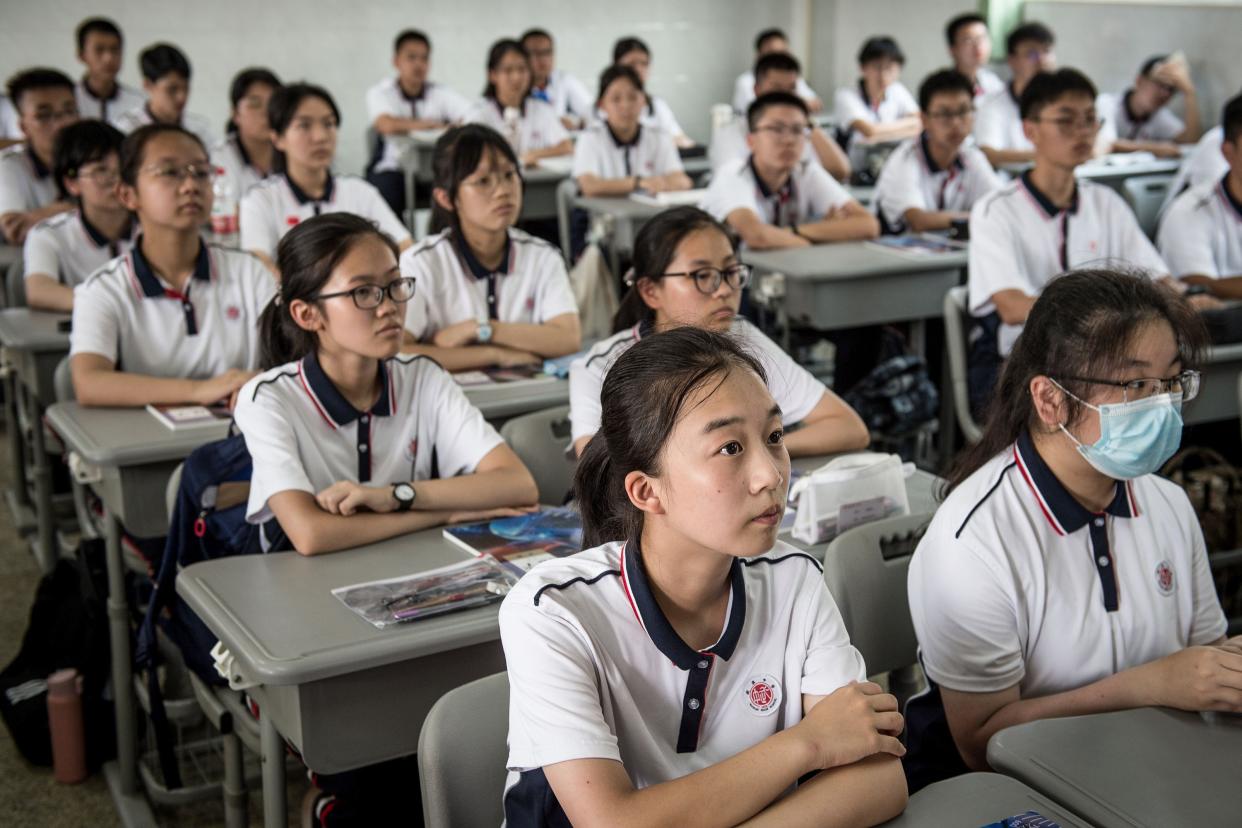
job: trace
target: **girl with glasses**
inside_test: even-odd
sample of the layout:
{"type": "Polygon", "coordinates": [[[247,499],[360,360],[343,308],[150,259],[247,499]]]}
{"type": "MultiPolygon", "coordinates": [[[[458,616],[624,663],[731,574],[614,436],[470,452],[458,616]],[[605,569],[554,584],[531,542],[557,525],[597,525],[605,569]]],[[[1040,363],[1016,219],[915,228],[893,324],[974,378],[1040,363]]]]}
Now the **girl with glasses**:
{"type": "Polygon", "coordinates": [[[550,103],[532,95],[532,74],[529,56],[520,42],[510,39],[501,39],[491,46],[487,60],[487,83],[482,98],[476,102],[463,119],[467,123],[479,123],[494,129],[504,136],[524,166],[536,166],[541,158],[568,155],[573,152],[573,144],[554,106],[550,103]]]}

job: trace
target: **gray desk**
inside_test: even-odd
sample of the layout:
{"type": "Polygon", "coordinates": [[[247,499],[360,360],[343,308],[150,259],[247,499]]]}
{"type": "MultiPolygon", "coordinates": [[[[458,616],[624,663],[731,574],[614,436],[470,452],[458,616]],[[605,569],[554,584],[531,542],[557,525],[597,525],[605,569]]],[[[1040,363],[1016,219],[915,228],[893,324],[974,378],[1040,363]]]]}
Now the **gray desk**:
{"type": "Polygon", "coordinates": [[[467,399],[480,410],[486,420],[493,422],[536,411],[566,404],[569,400],[569,380],[552,377],[537,377],[535,378],[462,387],[467,399]]]}
{"type": "Polygon", "coordinates": [[[1091,828],[1088,824],[1049,798],[1015,780],[993,773],[971,773],[928,786],[912,796],[903,814],[882,824],[881,828],[924,828],[928,826],[959,826],[963,828],[977,828],[1032,810],[1055,821],[1063,828],[1091,828]]]}
{"type": "Polygon", "coordinates": [[[1059,802],[1101,828],[1189,826],[1237,826],[1242,820],[1242,726],[1207,722],[1198,715],[1157,708],[1144,708],[1114,713],[1038,721],[1002,730],[989,741],[987,756],[992,767],[1023,782],[1059,802]]]}
{"type": "Polygon", "coordinates": [[[611,245],[616,253],[633,251],[634,240],[642,224],[667,208],[635,201],[627,197],[590,197],[578,195],[571,200],[571,206],[595,214],[606,214],[613,218],[611,245]]]}
{"type": "Polygon", "coordinates": [[[1238,378],[1242,371],[1242,343],[1213,346],[1209,351],[1202,367],[1202,384],[1197,398],[1184,406],[1184,418],[1186,423],[1193,424],[1232,419],[1239,416],[1238,378]]]}

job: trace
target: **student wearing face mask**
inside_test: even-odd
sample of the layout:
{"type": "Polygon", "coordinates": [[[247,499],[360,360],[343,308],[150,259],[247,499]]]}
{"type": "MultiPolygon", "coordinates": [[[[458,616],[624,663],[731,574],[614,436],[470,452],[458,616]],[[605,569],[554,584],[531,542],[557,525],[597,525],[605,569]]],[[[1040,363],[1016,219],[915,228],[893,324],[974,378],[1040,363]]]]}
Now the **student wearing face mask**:
{"type": "Polygon", "coordinates": [[[1184,490],[1155,474],[1180,445],[1183,405],[1198,394],[1205,333],[1188,304],[1144,277],[1111,270],[1078,270],[1051,281],[1034,305],[1023,333],[1007,362],[982,439],[964,454],[949,477],[948,493],[911,560],[908,589],[911,613],[930,689],[907,703],[907,775],[912,790],[957,773],[987,770],[986,745],[1003,728],[1042,719],[1152,706],[1198,711],[1242,712],[1242,638],[1225,639],[1226,621],[1217,598],[1199,523],[1184,490]]]}

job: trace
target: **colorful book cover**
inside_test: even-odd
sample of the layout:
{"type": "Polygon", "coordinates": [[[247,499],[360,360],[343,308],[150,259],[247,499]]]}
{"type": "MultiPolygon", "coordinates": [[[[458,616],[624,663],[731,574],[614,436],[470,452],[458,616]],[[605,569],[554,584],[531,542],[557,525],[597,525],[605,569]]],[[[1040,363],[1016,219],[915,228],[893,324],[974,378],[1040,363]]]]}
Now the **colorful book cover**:
{"type": "Polygon", "coordinates": [[[519,576],[540,562],[556,557],[566,557],[582,550],[581,520],[576,510],[568,507],[553,507],[522,515],[448,527],[442,531],[445,537],[475,555],[487,555],[497,560],[519,576]]]}

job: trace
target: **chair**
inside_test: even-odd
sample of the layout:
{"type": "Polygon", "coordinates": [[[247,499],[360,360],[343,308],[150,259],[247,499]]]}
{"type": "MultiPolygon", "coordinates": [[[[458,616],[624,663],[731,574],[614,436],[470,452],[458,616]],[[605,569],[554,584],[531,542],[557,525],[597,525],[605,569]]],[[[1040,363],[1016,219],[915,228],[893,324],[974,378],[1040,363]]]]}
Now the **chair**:
{"type": "Polygon", "coordinates": [[[457,826],[499,825],[503,818],[503,795],[506,776],[506,747],[509,711],[509,688],[506,673],[498,673],[455,688],[440,698],[428,713],[420,734],[417,757],[421,784],[424,818],[427,828],[450,828],[457,826]]]}
{"type": "Polygon", "coordinates": [[[27,306],[24,282],[24,261],[19,257],[8,266],[5,278],[5,307],[14,308],[27,306]]]}
{"type": "Polygon", "coordinates": [[[572,250],[571,227],[572,200],[578,194],[578,183],[573,177],[566,177],[558,183],[555,195],[558,229],[563,254],[566,262],[572,264],[572,250]]]}
{"type": "Polygon", "coordinates": [[[1123,183],[1123,194],[1127,202],[1131,207],[1142,229],[1149,238],[1155,238],[1161,208],[1174,176],[1166,174],[1159,175],[1136,176],[1125,179],[1123,183]]]}
{"type": "MultiPolygon", "coordinates": [[[[946,293],[943,309],[945,329],[945,340],[949,358],[949,371],[954,409],[959,426],[967,441],[975,444],[982,435],[982,429],[975,420],[971,411],[968,380],[968,336],[971,320],[968,308],[968,290],[966,286],[953,287],[946,293]]],[[[951,435],[945,435],[945,439],[951,439],[951,435]]]]}
{"type": "Polygon", "coordinates": [[[534,412],[510,419],[501,427],[501,435],[517,454],[530,471],[536,482],[539,492],[539,503],[561,505],[572,487],[572,477],[575,464],[565,452],[570,440],[569,405],[534,412]]]}

